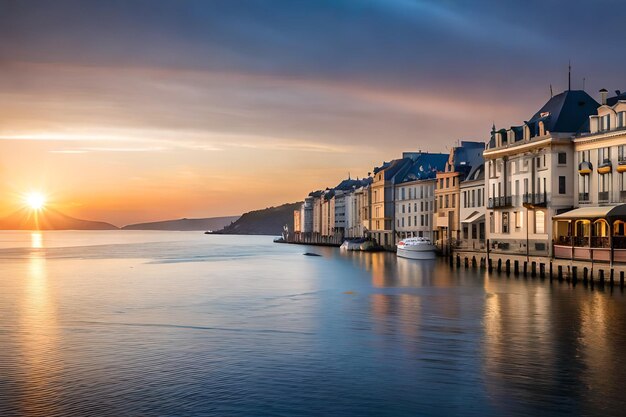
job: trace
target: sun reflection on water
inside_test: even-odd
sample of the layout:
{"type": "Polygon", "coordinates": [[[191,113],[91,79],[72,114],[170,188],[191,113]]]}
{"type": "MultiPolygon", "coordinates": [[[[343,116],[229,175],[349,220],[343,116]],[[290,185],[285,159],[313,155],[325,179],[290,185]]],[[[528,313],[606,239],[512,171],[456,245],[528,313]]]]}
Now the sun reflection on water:
{"type": "MultiPolygon", "coordinates": [[[[20,405],[24,414],[36,414],[44,411],[49,412],[56,407],[52,402],[56,396],[52,393],[55,379],[59,375],[60,363],[58,348],[57,310],[55,298],[51,291],[46,259],[39,251],[31,253],[27,266],[19,310],[19,322],[20,330],[19,334],[21,350],[21,374],[23,386],[23,396],[20,400],[20,405]],[[42,396],[36,393],[46,392],[53,394],[42,396]]],[[[41,233],[31,233],[31,248],[37,248],[44,247],[41,233]]]]}

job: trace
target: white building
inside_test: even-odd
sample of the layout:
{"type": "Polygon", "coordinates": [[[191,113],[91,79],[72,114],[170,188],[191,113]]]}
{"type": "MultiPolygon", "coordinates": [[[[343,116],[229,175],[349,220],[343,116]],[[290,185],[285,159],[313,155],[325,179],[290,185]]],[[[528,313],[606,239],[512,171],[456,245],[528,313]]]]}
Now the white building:
{"type": "Polygon", "coordinates": [[[434,201],[435,178],[422,180],[409,180],[396,185],[396,232],[398,241],[408,237],[424,237],[432,240],[434,201]]]}
{"type": "Polygon", "coordinates": [[[491,252],[546,256],[550,254],[553,235],[551,218],[556,214],[569,209],[574,205],[574,182],[571,177],[574,169],[573,135],[588,130],[589,116],[594,115],[599,104],[584,91],[569,90],[553,97],[523,125],[492,132],[492,137],[483,155],[485,160],[487,203],[487,234],[491,252]]]}
{"type": "Polygon", "coordinates": [[[601,90],[601,104],[596,113],[589,117],[590,133],[577,135],[574,139],[574,197],[576,209],[555,216],[553,226],[555,237],[554,256],[560,258],[606,262],[626,262],[626,184],[626,94],[616,92],[617,96],[607,99],[607,90],[601,90]]]}
{"type": "Polygon", "coordinates": [[[461,248],[476,250],[483,250],[485,246],[486,233],[485,226],[485,215],[486,211],[485,198],[485,185],[484,164],[472,168],[465,180],[460,182],[460,213],[459,217],[461,220],[461,248]]]}

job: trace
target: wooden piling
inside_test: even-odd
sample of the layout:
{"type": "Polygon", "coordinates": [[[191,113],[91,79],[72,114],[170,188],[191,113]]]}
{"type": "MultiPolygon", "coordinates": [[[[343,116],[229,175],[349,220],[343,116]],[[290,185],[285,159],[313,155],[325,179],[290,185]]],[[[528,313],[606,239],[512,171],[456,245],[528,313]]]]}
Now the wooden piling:
{"type": "Polygon", "coordinates": [[[577,273],[577,266],[572,266],[572,281],[574,284],[576,283],[578,278],[577,273]]]}
{"type": "Polygon", "coordinates": [[[514,263],[514,273],[516,276],[519,275],[519,260],[515,260],[514,263]]]}
{"type": "Polygon", "coordinates": [[[502,259],[500,258],[498,259],[497,268],[497,272],[500,273],[502,269],[502,259]]]}
{"type": "Polygon", "coordinates": [[[465,269],[468,269],[469,267],[469,259],[468,257],[464,257],[464,265],[465,269]]]}
{"type": "Polygon", "coordinates": [[[558,281],[562,281],[563,280],[563,276],[562,265],[558,265],[557,270],[557,275],[558,281]]]}
{"type": "Polygon", "coordinates": [[[525,278],[527,275],[527,268],[528,266],[526,261],[524,261],[523,266],[523,274],[525,278]]]}
{"type": "Polygon", "coordinates": [[[510,273],[510,268],[511,264],[510,259],[507,259],[505,263],[505,270],[507,275],[511,274],[510,273]]]}
{"type": "Polygon", "coordinates": [[[477,261],[475,256],[472,256],[472,259],[471,264],[473,269],[477,268],[477,261]]]}
{"type": "Polygon", "coordinates": [[[488,264],[488,272],[492,272],[493,267],[492,264],[492,259],[490,258],[489,257],[487,262],[488,264]]]}
{"type": "Polygon", "coordinates": [[[533,277],[533,279],[536,275],[536,264],[537,264],[534,260],[531,264],[531,277],[533,277]]]}
{"type": "Polygon", "coordinates": [[[543,279],[545,278],[545,263],[541,263],[539,264],[540,278],[543,279]]]}
{"type": "Polygon", "coordinates": [[[610,276],[609,281],[611,288],[614,286],[614,270],[612,267],[610,270],[610,276]]]}
{"type": "Polygon", "coordinates": [[[620,288],[624,288],[625,275],[624,271],[620,271],[620,288]]]}
{"type": "Polygon", "coordinates": [[[604,271],[605,270],[601,269],[599,271],[599,285],[602,286],[604,285],[605,281],[604,271]]]}

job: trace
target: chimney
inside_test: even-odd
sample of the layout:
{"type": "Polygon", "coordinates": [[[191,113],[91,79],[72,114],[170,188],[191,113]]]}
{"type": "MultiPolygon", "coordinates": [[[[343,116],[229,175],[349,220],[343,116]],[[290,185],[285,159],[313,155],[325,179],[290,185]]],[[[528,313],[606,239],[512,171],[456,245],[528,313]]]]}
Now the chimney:
{"type": "Polygon", "coordinates": [[[601,100],[601,105],[606,105],[608,92],[607,90],[603,88],[599,91],[601,100]]]}

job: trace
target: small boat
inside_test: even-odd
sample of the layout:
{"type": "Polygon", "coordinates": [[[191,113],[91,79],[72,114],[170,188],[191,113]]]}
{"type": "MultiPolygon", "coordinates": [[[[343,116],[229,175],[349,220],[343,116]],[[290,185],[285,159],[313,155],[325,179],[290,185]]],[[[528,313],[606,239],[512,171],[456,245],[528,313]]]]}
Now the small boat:
{"type": "Polygon", "coordinates": [[[354,239],[346,239],[340,247],[340,250],[355,251],[376,251],[380,249],[373,241],[368,239],[362,238],[358,238],[354,239]]]}
{"type": "Polygon", "coordinates": [[[428,238],[420,237],[413,237],[404,239],[398,242],[396,256],[411,259],[435,259],[436,246],[432,245],[428,238]]]}

